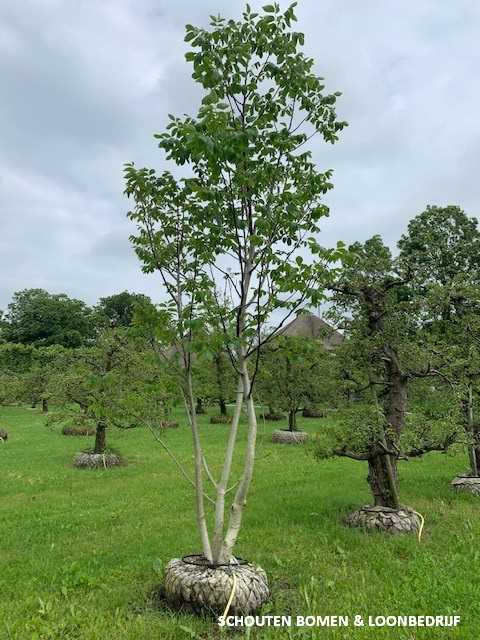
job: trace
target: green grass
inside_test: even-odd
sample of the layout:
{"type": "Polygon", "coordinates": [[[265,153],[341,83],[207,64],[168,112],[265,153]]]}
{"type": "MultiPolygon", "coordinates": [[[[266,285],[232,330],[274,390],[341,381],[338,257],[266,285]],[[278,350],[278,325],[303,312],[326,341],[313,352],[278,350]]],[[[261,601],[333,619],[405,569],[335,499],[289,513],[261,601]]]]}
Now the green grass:
{"type": "MultiPolygon", "coordinates": [[[[9,441],[0,447],[1,489],[0,510],[0,640],[81,639],[139,640],[226,637],[212,621],[156,608],[150,594],[161,581],[162,568],[169,559],[199,550],[191,488],[178,473],[172,461],[145,429],[109,432],[110,445],[124,453],[128,465],[104,471],[76,470],[70,464],[75,452],[88,446],[90,438],[66,437],[44,426],[44,417],[33,409],[0,407],[0,424],[9,431],[9,441]]],[[[305,448],[270,444],[268,435],[278,424],[261,425],[256,472],[236,553],[263,566],[270,578],[273,598],[264,613],[303,615],[342,615],[459,614],[463,621],[460,629],[383,629],[365,628],[256,630],[250,638],[388,638],[397,639],[438,638],[477,639],[480,618],[479,579],[480,500],[466,495],[452,495],[448,484],[455,474],[466,469],[465,456],[435,455],[401,464],[402,501],[424,514],[427,523],[421,544],[413,537],[387,537],[344,528],[340,519],[353,508],[369,501],[364,464],[346,460],[315,461],[305,448]]],[[[204,416],[201,429],[214,467],[217,472],[226,432],[224,425],[210,425],[204,416]]],[[[167,432],[168,443],[183,463],[191,464],[190,432],[184,427],[167,432]]],[[[300,421],[300,427],[311,431],[328,426],[328,419],[300,421]]]]}

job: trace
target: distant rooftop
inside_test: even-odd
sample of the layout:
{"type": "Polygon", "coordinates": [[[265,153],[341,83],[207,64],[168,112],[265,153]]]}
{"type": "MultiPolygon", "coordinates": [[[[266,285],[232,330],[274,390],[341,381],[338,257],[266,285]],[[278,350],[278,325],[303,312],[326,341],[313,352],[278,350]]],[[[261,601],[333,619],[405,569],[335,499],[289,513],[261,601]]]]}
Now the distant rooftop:
{"type": "Polygon", "coordinates": [[[306,337],[318,340],[323,340],[324,344],[327,349],[332,349],[342,343],[344,339],[343,335],[335,329],[328,323],[318,316],[309,312],[305,312],[300,314],[288,324],[283,329],[279,330],[279,334],[287,336],[306,337]]]}

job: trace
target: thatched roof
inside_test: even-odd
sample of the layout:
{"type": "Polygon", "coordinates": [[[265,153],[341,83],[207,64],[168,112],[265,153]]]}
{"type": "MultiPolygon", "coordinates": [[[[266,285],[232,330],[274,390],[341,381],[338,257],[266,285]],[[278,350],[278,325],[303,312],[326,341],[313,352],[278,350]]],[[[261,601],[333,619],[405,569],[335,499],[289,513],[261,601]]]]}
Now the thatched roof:
{"type": "Polygon", "coordinates": [[[332,349],[343,342],[344,336],[325,321],[319,317],[309,312],[305,312],[300,314],[280,331],[279,334],[289,336],[307,337],[318,340],[323,340],[324,344],[327,349],[332,349]]]}

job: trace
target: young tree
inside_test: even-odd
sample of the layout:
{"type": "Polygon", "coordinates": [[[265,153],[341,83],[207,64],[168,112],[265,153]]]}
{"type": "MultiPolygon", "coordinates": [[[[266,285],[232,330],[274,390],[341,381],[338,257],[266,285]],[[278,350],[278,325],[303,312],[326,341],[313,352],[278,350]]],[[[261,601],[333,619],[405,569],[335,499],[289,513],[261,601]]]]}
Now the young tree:
{"type": "MultiPolygon", "coordinates": [[[[161,148],[176,165],[187,165],[191,173],[178,184],[169,172],[157,176],[153,170],[126,165],[127,193],[136,203],[129,217],[137,223],[137,233],[133,240],[145,272],[159,271],[169,300],[163,307],[173,329],[169,337],[179,355],[180,380],[193,437],[197,518],[203,550],[203,562],[210,567],[234,563],[233,549],[240,531],[242,516],[253,472],[257,427],[253,395],[259,355],[265,323],[274,311],[281,310],[287,318],[308,298],[320,297],[311,271],[299,253],[327,211],[320,198],[331,186],[331,172],[318,173],[305,146],[312,134],[319,133],[327,142],[334,142],[345,123],[336,120],[335,104],[338,94],[325,95],[323,81],[313,73],[313,60],[302,53],[303,35],[290,29],[295,18],[293,5],[282,13],[277,4],[265,6],[262,14],[254,13],[248,6],[239,22],[212,16],[209,30],[187,25],[186,40],[193,46],[186,59],[193,64],[193,78],[205,91],[197,117],[172,117],[166,132],[157,136],[161,148]],[[238,378],[236,400],[220,479],[214,480],[208,472],[196,417],[192,372],[192,352],[200,350],[202,315],[215,316],[222,329],[224,345],[238,378]],[[229,486],[240,414],[244,405],[248,418],[247,443],[243,459],[243,471],[236,485],[229,486]],[[213,484],[214,532],[208,531],[204,474],[213,484]],[[224,289],[221,299],[216,290],[222,277],[224,289]],[[226,519],[227,495],[233,494],[226,519]],[[230,303],[225,310],[225,296],[230,303]]],[[[192,580],[201,580],[188,563],[176,560],[167,566],[166,591],[171,600],[192,600],[200,591],[204,606],[217,610],[225,604],[232,588],[222,572],[214,573],[224,585],[214,592],[204,582],[191,589],[192,580]]],[[[263,602],[268,592],[265,576],[248,565],[234,575],[244,581],[245,589],[236,589],[232,609],[250,611],[263,602]]]]}
{"type": "Polygon", "coordinates": [[[43,413],[49,412],[49,401],[54,391],[51,386],[51,381],[56,375],[59,369],[65,349],[58,345],[52,345],[48,347],[40,347],[31,349],[32,359],[30,367],[21,377],[22,397],[34,406],[39,402],[41,403],[41,409],[43,413]]]}
{"type": "Polygon", "coordinates": [[[133,352],[124,334],[118,330],[106,330],[97,336],[95,345],[72,350],[65,355],[61,372],[52,383],[63,409],[52,415],[49,424],[63,423],[67,420],[80,420],[84,424],[93,426],[95,430],[94,448],[76,456],[74,464],[80,467],[105,467],[120,464],[120,457],[107,449],[107,427],[121,423],[123,418],[122,403],[129,392],[129,386],[135,374],[131,366],[133,352]]]}
{"type": "MultiPolygon", "coordinates": [[[[279,336],[276,340],[270,343],[262,355],[260,360],[261,364],[259,372],[259,392],[261,400],[271,406],[275,406],[288,415],[288,430],[293,433],[298,431],[297,426],[297,414],[308,406],[317,403],[321,398],[326,396],[331,375],[327,376],[329,357],[322,343],[311,338],[279,336]]],[[[285,431],[274,432],[274,441],[284,441],[289,438],[284,438],[285,431]]],[[[295,442],[299,441],[298,437],[287,440],[295,442]]],[[[302,440],[306,438],[307,434],[303,432],[302,440]]]]}
{"type": "Polygon", "coordinates": [[[197,399],[197,414],[200,401],[200,414],[205,404],[209,405],[213,403],[217,404],[219,413],[210,418],[210,422],[229,422],[227,404],[235,395],[235,377],[228,354],[223,343],[223,335],[217,331],[207,331],[205,335],[206,344],[204,352],[196,357],[193,364],[192,372],[197,399]]]}

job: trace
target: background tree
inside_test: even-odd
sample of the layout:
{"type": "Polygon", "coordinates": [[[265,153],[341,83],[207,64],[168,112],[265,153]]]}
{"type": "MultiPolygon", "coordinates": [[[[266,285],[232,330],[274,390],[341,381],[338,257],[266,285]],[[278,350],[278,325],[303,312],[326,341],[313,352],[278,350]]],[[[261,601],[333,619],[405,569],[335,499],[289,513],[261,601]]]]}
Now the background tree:
{"type": "MultiPolygon", "coordinates": [[[[0,374],[2,378],[2,386],[0,392],[0,396],[5,403],[12,402],[24,402],[26,398],[24,379],[29,373],[33,366],[35,349],[30,345],[11,343],[0,344],[0,374]]],[[[34,408],[38,400],[31,398],[31,403],[34,408]]]]}
{"type": "Polygon", "coordinates": [[[477,219],[466,215],[460,207],[451,205],[444,207],[428,205],[426,210],[409,221],[407,233],[402,236],[398,243],[400,254],[399,258],[404,270],[408,269],[414,276],[415,283],[422,288],[432,284],[448,286],[461,274],[478,278],[480,273],[480,233],[477,219]]]}
{"type": "Polygon", "coordinates": [[[64,294],[51,294],[42,289],[25,289],[14,294],[12,302],[9,304],[3,336],[6,341],[41,346],[46,346],[57,344],[67,347],[76,347],[86,343],[93,338],[94,330],[94,325],[91,311],[84,302],[70,298],[64,294]]]}
{"type": "Polygon", "coordinates": [[[0,344],[4,343],[6,341],[5,336],[5,331],[6,331],[8,327],[4,312],[0,309],[0,344]]]}
{"type": "MultiPolygon", "coordinates": [[[[331,188],[331,172],[318,172],[305,145],[315,132],[333,144],[345,123],[338,120],[335,111],[336,94],[325,94],[323,81],[313,72],[313,60],[302,53],[303,35],[290,29],[295,18],[293,6],[281,13],[278,4],[266,6],[260,15],[247,7],[240,22],[212,16],[209,30],[187,25],[186,39],[194,49],[187,53],[187,60],[193,63],[193,77],[202,87],[205,93],[197,117],[172,117],[166,132],[158,136],[160,146],[177,165],[188,164],[190,173],[179,185],[168,172],[158,176],[151,169],[126,168],[127,192],[136,202],[130,217],[139,227],[133,242],[146,271],[159,271],[169,298],[169,311],[183,367],[182,386],[193,435],[198,522],[204,557],[211,563],[230,563],[241,525],[242,515],[253,473],[257,426],[253,395],[263,330],[270,315],[280,309],[287,319],[308,297],[319,298],[314,275],[298,252],[306,247],[308,235],[318,231],[318,221],[328,212],[320,197],[331,188]],[[238,377],[237,398],[220,478],[214,482],[214,527],[210,537],[205,513],[204,454],[197,425],[191,371],[191,349],[202,309],[218,318],[225,346],[238,377]],[[247,444],[243,461],[243,470],[230,503],[226,522],[226,500],[242,405],[248,415],[247,444]],[[224,290],[220,300],[217,295],[217,283],[223,277],[224,290]],[[229,301],[228,312],[223,308],[226,296],[229,301]]],[[[179,568],[169,565],[168,572],[179,568]]]]}
{"type": "Polygon", "coordinates": [[[150,298],[143,294],[132,293],[124,291],[117,294],[100,298],[98,303],[94,309],[97,314],[100,322],[105,322],[110,328],[131,327],[136,308],[140,305],[146,304],[150,302],[150,298]]]}
{"type": "Polygon", "coordinates": [[[217,404],[220,417],[228,418],[227,404],[235,397],[235,377],[228,353],[223,343],[223,335],[210,329],[205,337],[207,344],[205,350],[195,358],[193,365],[193,378],[197,395],[197,412],[199,405],[198,400],[201,400],[201,410],[206,402],[206,405],[217,404]]]}
{"type": "Polygon", "coordinates": [[[123,421],[122,403],[127,395],[130,383],[134,378],[131,364],[133,352],[124,333],[118,330],[106,330],[98,335],[94,345],[71,350],[63,356],[62,369],[52,383],[63,409],[51,416],[50,424],[62,423],[66,420],[80,420],[86,424],[91,424],[95,429],[95,440],[92,454],[105,454],[107,450],[107,428],[123,421]]]}
{"type": "Polygon", "coordinates": [[[429,348],[429,342],[419,329],[419,307],[413,291],[409,286],[409,276],[401,273],[389,250],[378,235],[363,243],[352,244],[343,259],[342,265],[330,287],[333,293],[333,314],[347,326],[348,340],[338,351],[338,356],[346,358],[343,367],[343,381],[361,402],[348,409],[344,425],[344,436],[338,436],[341,444],[333,449],[336,455],[368,461],[368,479],[375,505],[399,510],[400,504],[396,468],[398,459],[439,449],[443,450],[452,442],[454,426],[448,421],[448,429],[440,441],[422,428],[423,437],[421,445],[410,451],[402,448],[408,402],[408,388],[412,380],[439,375],[435,365],[435,354],[429,348]]]}
{"type": "Polygon", "coordinates": [[[30,368],[21,377],[21,393],[23,398],[34,406],[40,401],[43,414],[49,411],[49,400],[55,392],[52,386],[52,380],[56,377],[63,360],[65,349],[59,345],[52,345],[48,347],[40,347],[32,349],[32,359],[30,368]]]}
{"type": "Polygon", "coordinates": [[[414,274],[413,281],[417,294],[422,300],[425,327],[448,363],[448,377],[455,385],[463,416],[463,423],[469,443],[470,472],[472,476],[480,476],[480,420],[475,415],[475,398],[479,393],[480,367],[480,232],[477,219],[468,217],[459,206],[428,206],[425,211],[418,215],[409,223],[408,230],[399,242],[401,264],[414,274]]]}
{"type": "Polygon", "coordinates": [[[258,391],[261,401],[269,406],[277,408],[287,413],[289,430],[294,432],[297,428],[297,413],[306,407],[330,396],[330,382],[332,378],[331,371],[327,374],[332,359],[326,351],[321,342],[304,337],[294,337],[280,336],[266,347],[261,356],[258,380],[258,391]]]}

